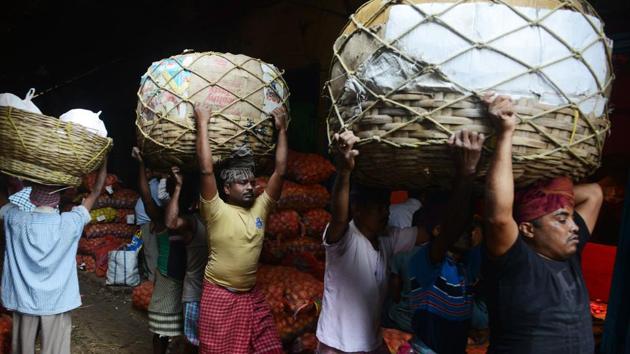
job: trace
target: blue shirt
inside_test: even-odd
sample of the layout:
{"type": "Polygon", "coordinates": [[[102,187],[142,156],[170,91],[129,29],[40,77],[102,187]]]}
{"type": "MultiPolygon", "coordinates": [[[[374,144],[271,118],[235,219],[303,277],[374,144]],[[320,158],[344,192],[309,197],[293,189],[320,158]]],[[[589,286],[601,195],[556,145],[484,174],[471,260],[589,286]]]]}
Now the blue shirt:
{"type": "MultiPolygon", "coordinates": [[[[143,225],[151,222],[150,217],[146,213],[144,205],[141,198],[138,198],[135,207],[135,217],[137,225],[143,225]]],[[[153,177],[149,182],[149,187],[151,195],[154,201],[159,208],[162,204],[158,197],[159,180],[153,177]]]]}
{"type": "Polygon", "coordinates": [[[388,303],[388,316],[394,323],[399,328],[407,332],[411,332],[411,322],[413,313],[409,301],[412,288],[411,284],[409,263],[413,257],[422,247],[418,246],[414,246],[412,250],[396,254],[393,258],[390,264],[390,274],[399,276],[402,280],[401,299],[399,303],[395,303],[392,299],[388,299],[390,303],[388,303]]]}
{"type": "Polygon", "coordinates": [[[458,262],[446,254],[444,261],[433,264],[430,259],[430,243],[416,252],[409,263],[412,290],[410,294],[410,303],[414,312],[412,323],[415,339],[421,341],[432,350],[438,353],[461,353],[465,352],[468,328],[472,314],[473,294],[472,289],[477,280],[480,271],[481,259],[480,247],[473,248],[458,262]]]}
{"type": "Polygon", "coordinates": [[[72,211],[61,213],[53,209],[48,212],[40,208],[32,212],[23,211],[13,204],[3,208],[6,243],[5,260],[2,278],[2,302],[7,309],[38,316],[60,314],[79,307],[81,303],[77,274],[76,259],[78,244],[83,228],[90,220],[90,214],[84,206],[75,207],[72,211]]]}

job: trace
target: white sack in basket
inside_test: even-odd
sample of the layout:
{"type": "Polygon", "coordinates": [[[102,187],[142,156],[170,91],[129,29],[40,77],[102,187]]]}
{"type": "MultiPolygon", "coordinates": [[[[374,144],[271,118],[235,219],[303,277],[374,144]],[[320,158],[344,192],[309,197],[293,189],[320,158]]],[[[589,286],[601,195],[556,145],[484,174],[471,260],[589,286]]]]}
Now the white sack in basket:
{"type": "Polygon", "coordinates": [[[90,131],[98,135],[103,137],[107,137],[107,131],[103,122],[100,118],[101,111],[95,113],[89,110],[83,109],[73,109],[60,116],[60,120],[64,122],[72,122],[76,124],[82,125],[90,131]]]}
{"type": "Polygon", "coordinates": [[[28,92],[24,100],[13,94],[9,93],[4,93],[0,94],[0,106],[7,106],[12,107],[33,113],[42,114],[38,107],[31,101],[35,93],[35,89],[31,88],[28,92]]]}

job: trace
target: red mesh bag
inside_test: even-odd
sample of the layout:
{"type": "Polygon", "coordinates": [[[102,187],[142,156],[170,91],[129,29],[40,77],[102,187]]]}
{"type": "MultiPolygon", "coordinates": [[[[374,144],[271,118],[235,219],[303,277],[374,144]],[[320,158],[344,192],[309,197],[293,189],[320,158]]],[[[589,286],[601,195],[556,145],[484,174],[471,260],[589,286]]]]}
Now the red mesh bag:
{"type": "Polygon", "coordinates": [[[265,231],[266,233],[275,237],[285,239],[295,238],[301,234],[302,227],[299,214],[293,210],[282,210],[269,215],[265,231]]]}
{"type": "Polygon", "coordinates": [[[323,209],[313,209],[307,211],[302,214],[302,220],[305,230],[306,235],[316,238],[321,241],[324,230],[326,226],[331,220],[331,214],[323,209]]]}
{"type": "Polygon", "coordinates": [[[323,208],[329,203],[330,196],[326,188],[320,185],[300,185],[290,182],[285,182],[278,205],[279,209],[293,209],[299,211],[305,211],[310,209],[323,208]]]}
{"type": "Polygon", "coordinates": [[[94,207],[95,209],[107,207],[110,207],[118,209],[133,209],[139,197],[138,193],[130,189],[118,189],[110,196],[105,195],[101,195],[97,200],[94,207]]]}
{"type": "Polygon", "coordinates": [[[304,271],[308,272],[311,267],[307,265],[300,267],[300,261],[296,261],[293,257],[298,256],[298,260],[304,254],[308,254],[318,260],[324,260],[325,251],[321,242],[309,238],[301,237],[293,239],[264,239],[261,255],[261,262],[263,263],[276,265],[281,263],[288,266],[292,266],[304,271]]]}
{"type": "Polygon", "coordinates": [[[149,281],[145,281],[139,285],[134,288],[132,294],[132,305],[137,309],[143,311],[147,311],[149,306],[153,290],[153,282],[149,281]]]}
{"type": "Polygon", "coordinates": [[[309,274],[313,276],[314,278],[323,282],[324,278],[325,268],[325,261],[322,260],[323,256],[319,257],[313,252],[303,252],[301,253],[296,253],[285,256],[282,260],[281,264],[286,266],[290,266],[296,269],[309,274]]]}
{"type": "MultiPolygon", "coordinates": [[[[94,187],[98,175],[98,171],[96,171],[86,175],[83,179],[83,187],[90,191],[92,191],[94,187]]],[[[107,176],[101,193],[105,193],[108,186],[117,187],[118,179],[116,175],[112,174],[107,174],[107,176]]]]}
{"type": "Polygon", "coordinates": [[[114,244],[119,246],[130,242],[131,238],[119,238],[112,235],[107,235],[102,237],[89,239],[85,238],[80,238],[78,252],[80,254],[95,256],[97,250],[101,248],[104,245],[110,244],[114,244]]]}
{"type": "Polygon", "coordinates": [[[272,314],[280,335],[284,341],[292,340],[316,323],[323,293],[323,283],[317,280],[310,275],[290,267],[260,266],[257,275],[257,282],[271,308],[272,314]]]}
{"type": "Polygon", "coordinates": [[[399,330],[387,328],[383,328],[383,334],[384,340],[387,346],[391,353],[397,353],[400,348],[412,338],[412,334],[407,333],[399,330]]]}
{"type": "Polygon", "coordinates": [[[324,158],[323,156],[316,154],[301,153],[290,151],[288,158],[288,178],[302,184],[315,184],[324,182],[334,173],[335,169],[331,162],[324,158]]]}
{"type": "MultiPolygon", "coordinates": [[[[284,181],[283,187],[280,199],[278,202],[278,209],[292,209],[301,212],[313,209],[324,208],[328,203],[330,199],[330,195],[325,187],[316,184],[312,185],[302,185],[288,181],[284,181]]],[[[263,193],[268,181],[268,177],[258,177],[256,180],[255,192],[257,196],[263,193]]]]}
{"type": "Polygon", "coordinates": [[[96,268],[95,260],[93,256],[85,255],[77,255],[76,258],[77,266],[81,269],[88,272],[95,272],[96,268]]]}
{"type": "Polygon", "coordinates": [[[106,275],[108,263],[108,255],[109,251],[116,250],[122,246],[130,242],[130,238],[120,238],[111,236],[107,236],[99,239],[85,241],[81,244],[82,240],[80,240],[80,253],[86,252],[89,255],[93,256],[94,262],[95,272],[97,276],[102,277],[106,275]]]}
{"type": "Polygon", "coordinates": [[[126,223],[127,221],[127,216],[130,215],[135,215],[135,213],[134,209],[118,209],[117,212],[117,217],[116,221],[119,223],[126,223]]]}
{"type": "Polygon", "coordinates": [[[116,223],[100,223],[96,224],[89,224],[85,226],[83,233],[86,238],[94,238],[101,237],[106,235],[110,235],[121,238],[131,238],[136,231],[137,227],[135,225],[131,225],[116,223]]]}
{"type": "Polygon", "coordinates": [[[268,177],[262,176],[264,177],[258,177],[255,179],[256,183],[254,190],[254,191],[256,195],[257,196],[261,195],[264,191],[268,182],[268,177]]]}
{"type": "Polygon", "coordinates": [[[296,338],[292,345],[291,350],[291,354],[310,354],[314,353],[317,349],[318,343],[319,343],[316,336],[314,332],[307,332],[296,338]]]}
{"type": "Polygon", "coordinates": [[[11,353],[12,339],[12,316],[7,314],[2,314],[0,317],[0,353],[7,354],[11,353]]]}

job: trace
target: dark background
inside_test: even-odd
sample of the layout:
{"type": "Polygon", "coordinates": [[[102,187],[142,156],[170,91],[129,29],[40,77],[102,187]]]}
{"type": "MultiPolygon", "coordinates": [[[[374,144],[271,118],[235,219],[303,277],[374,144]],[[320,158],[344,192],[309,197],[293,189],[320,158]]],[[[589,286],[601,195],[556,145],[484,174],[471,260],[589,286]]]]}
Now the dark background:
{"type": "Polygon", "coordinates": [[[316,138],[319,98],[332,53],[332,44],[351,13],[355,11],[363,1],[159,1],[47,1],[28,0],[10,2],[0,16],[2,43],[0,92],[10,92],[22,97],[33,86],[40,95],[33,100],[46,115],[57,116],[75,107],[99,111],[115,144],[110,158],[110,169],[125,179],[132,178],[135,171],[130,168],[129,152],[135,141],[134,123],[137,91],[140,78],[152,62],[180,53],[185,49],[239,53],[262,59],[283,69],[291,91],[291,102],[294,119],[291,146],[299,150],[318,151],[316,138]]]}
{"type": "MultiPolygon", "coordinates": [[[[136,98],[140,77],[152,62],[180,53],[185,49],[239,53],[262,59],[283,69],[291,91],[292,123],[289,134],[291,147],[300,151],[324,152],[322,117],[326,115],[326,102],[321,99],[323,83],[327,78],[333,43],[350,16],[364,2],[355,0],[311,0],[207,1],[193,0],[171,1],[158,0],[120,1],[68,0],[52,1],[32,0],[4,1],[0,18],[1,50],[0,92],[11,92],[23,97],[30,87],[36,88],[38,96],[33,100],[45,114],[57,116],[75,107],[99,111],[115,143],[110,160],[110,170],[135,187],[135,166],[128,157],[135,140],[134,129],[136,98]]],[[[614,41],[616,81],[613,90],[613,132],[607,141],[603,167],[594,178],[612,176],[623,185],[630,160],[630,125],[630,102],[627,98],[630,87],[630,2],[625,0],[594,1],[594,6],[606,23],[606,32],[614,41]]],[[[620,207],[607,214],[612,220],[607,224],[616,225],[615,215],[621,215],[620,207]]],[[[599,234],[616,235],[614,228],[599,234]]]]}

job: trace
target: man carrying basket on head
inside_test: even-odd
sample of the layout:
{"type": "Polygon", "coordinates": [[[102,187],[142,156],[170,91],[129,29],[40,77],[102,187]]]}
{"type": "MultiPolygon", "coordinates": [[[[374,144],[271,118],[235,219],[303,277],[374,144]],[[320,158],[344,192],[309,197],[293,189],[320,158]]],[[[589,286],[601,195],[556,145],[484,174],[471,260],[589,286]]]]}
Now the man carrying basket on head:
{"type": "Polygon", "coordinates": [[[268,305],[263,295],[256,286],[256,272],[264,235],[266,219],[280,197],[287,163],[288,146],[286,131],[287,113],[284,108],[277,108],[273,113],[278,134],[275,158],[275,169],[263,194],[256,198],[254,194],[254,166],[250,150],[243,149],[230,160],[220,174],[226,201],[220,198],[214,173],[211,150],[208,141],[208,121],[211,115],[209,106],[202,104],[195,107],[195,116],[197,123],[197,151],[201,175],[201,194],[200,213],[206,226],[209,243],[209,257],[202,291],[199,322],[200,353],[282,353],[282,346],[268,305]]]}
{"type": "Polygon", "coordinates": [[[548,181],[540,181],[516,194],[515,199],[512,165],[512,139],[516,124],[516,116],[512,102],[507,96],[485,98],[491,118],[495,121],[497,136],[496,150],[491,162],[486,182],[486,228],[485,257],[482,268],[487,291],[490,331],[489,353],[594,353],[594,344],[588,294],[581,269],[581,253],[595,225],[603,198],[600,185],[594,184],[573,185],[569,178],[558,178],[548,181]]]}
{"type": "Polygon", "coordinates": [[[13,312],[12,353],[34,354],[36,337],[40,333],[42,354],[70,354],[70,346],[72,325],[70,311],[81,305],[75,255],[78,247],[78,243],[84,227],[91,219],[89,212],[100,194],[104,185],[107,174],[106,156],[92,191],[81,204],[68,212],[59,213],[60,193],[57,188],[33,183],[29,201],[36,207],[33,211],[22,210],[16,205],[7,201],[5,194],[6,186],[2,186],[0,193],[3,206],[0,210],[0,218],[4,219],[6,243],[5,260],[2,277],[2,302],[5,307],[13,312]]]}

